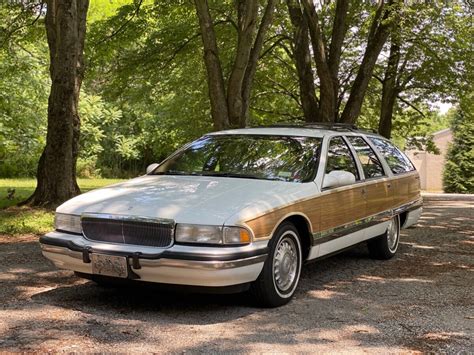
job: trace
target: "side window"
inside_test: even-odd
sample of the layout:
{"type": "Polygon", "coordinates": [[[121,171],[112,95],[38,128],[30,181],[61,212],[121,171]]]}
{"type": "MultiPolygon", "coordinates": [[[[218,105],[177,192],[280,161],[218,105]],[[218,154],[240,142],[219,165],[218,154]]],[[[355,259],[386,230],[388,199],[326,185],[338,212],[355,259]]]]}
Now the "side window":
{"type": "Polygon", "coordinates": [[[380,177],[385,176],[384,172],[383,167],[380,161],[377,157],[375,153],[363,138],[361,137],[348,136],[347,138],[356,151],[359,159],[363,168],[364,173],[366,179],[380,177]]]}
{"type": "Polygon", "coordinates": [[[342,170],[350,172],[356,177],[356,180],[360,180],[358,172],[355,161],[348,146],[342,138],[343,137],[335,137],[330,139],[329,145],[325,173],[327,174],[335,170],[342,170]]]}
{"type": "Polygon", "coordinates": [[[415,170],[414,166],[406,156],[397,148],[387,141],[383,139],[372,137],[369,138],[376,147],[384,157],[391,170],[394,174],[399,174],[415,170]]]}

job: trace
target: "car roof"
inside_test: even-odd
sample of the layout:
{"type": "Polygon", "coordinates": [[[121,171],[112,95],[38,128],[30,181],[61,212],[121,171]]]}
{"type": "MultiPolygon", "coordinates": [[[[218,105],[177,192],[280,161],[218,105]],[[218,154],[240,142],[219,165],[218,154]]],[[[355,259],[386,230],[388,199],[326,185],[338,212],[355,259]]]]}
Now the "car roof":
{"type": "Polygon", "coordinates": [[[266,135],[289,136],[317,137],[321,138],[325,136],[329,136],[341,134],[348,135],[359,135],[363,134],[369,136],[376,136],[380,137],[379,135],[372,132],[363,131],[352,125],[341,125],[337,124],[333,125],[321,125],[315,124],[313,125],[296,125],[292,126],[288,125],[274,126],[268,126],[234,129],[219,131],[210,133],[207,135],[266,135]]]}

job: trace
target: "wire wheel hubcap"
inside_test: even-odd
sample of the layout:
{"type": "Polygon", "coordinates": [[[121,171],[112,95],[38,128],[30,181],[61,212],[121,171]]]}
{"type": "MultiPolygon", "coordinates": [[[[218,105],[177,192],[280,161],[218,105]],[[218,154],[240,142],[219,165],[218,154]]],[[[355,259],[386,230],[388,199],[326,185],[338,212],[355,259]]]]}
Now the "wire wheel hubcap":
{"type": "Polygon", "coordinates": [[[294,241],[288,237],[283,237],[276,249],[273,266],[273,271],[275,282],[279,290],[284,291],[282,292],[289,290],[293,284],[297,275],[298,263],[298,259],[297,248],[294,241]]]}
{"type": "Polygon", "coordinates": [[[391,252],[395,252],[397,248],[398,244],[398,229],[396,220],[395,218],[391,220],[387,229],[387,237],[388,247],[391,252]]]}

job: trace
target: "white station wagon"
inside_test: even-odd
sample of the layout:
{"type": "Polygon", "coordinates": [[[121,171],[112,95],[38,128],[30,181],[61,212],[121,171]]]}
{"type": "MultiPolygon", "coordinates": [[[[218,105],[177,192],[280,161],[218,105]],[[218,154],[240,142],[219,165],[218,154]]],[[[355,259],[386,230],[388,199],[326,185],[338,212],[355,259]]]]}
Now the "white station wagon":
{"type": "Polygon", "coordinates": [[[278,306],[289,302],[298,286],[302,264],[338,252],[365,241],[371,256],[378,259],[389,259],[396,253],[399,242],[400,230],[416,223],[421,213],[422,204],[418,174],[407,157],[387,140],[377,135],[358,130],[353,126],[312,124],[299,126],[280,126],[240,129],[210,133],[183,147],[161,163],[149,166],[146,175],[77,196],[56,209],[55,230],[40,238],[42,253],[58,267],[75,271],[77,275],[103,283],[118,278],[177,285],[201,286],[214,291],[250,291],[262,306],[278,306]]]}

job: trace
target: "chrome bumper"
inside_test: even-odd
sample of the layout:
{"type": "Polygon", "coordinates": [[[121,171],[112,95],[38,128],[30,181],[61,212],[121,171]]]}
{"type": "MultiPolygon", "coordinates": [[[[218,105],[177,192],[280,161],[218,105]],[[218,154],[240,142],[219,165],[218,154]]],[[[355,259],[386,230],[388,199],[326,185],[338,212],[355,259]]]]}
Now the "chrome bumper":
{"type": "Polygon", "coordinates": [[[256,280],[262,269],[267,255],[267,241],[254,243],[241,247],[208,247],[175,245],[167,249],[91,242],[79,235],[57,232],[52,232],[40,238],[43,255],[50,260],[59,268],[66,269],[88,274],[92,274],[92,264],[89,257],[91,253],[126,256],[130,269],[137,280],[152,282],[183,285],[198,286],[221,287],[243,284],[256,280]]]}
{"type": "Polygon", "coordinates": [[[402,227],[403,228],[407,228],[417,223],[422,213],[423,209],[422,207],[418,207],[418,208],[412,210],[408,212],[407,217],[402,227]]]}

